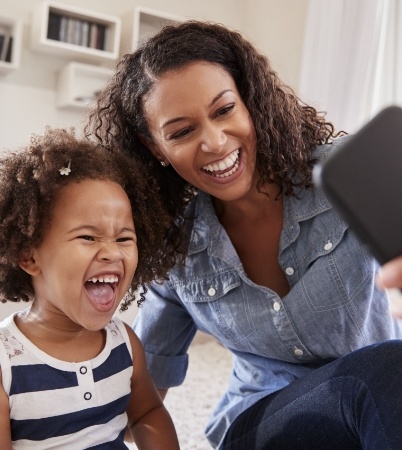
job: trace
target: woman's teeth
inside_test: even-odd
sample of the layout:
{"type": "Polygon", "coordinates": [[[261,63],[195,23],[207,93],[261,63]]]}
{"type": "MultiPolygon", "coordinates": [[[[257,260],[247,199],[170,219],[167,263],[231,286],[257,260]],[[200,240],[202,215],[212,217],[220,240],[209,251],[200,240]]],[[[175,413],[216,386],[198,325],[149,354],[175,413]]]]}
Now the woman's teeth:
{"type": "Polygon", "coordinates": [[[239,165],[239,148],[230,154],[223,160],[218,163],[210,164],[203,167],[203,169],[211,173],[213,176],[221,178],[227,177],[233,174],[238,169],[239,165]],[[231,169],[226,172],[222,173],[213,173],[216,172],[221,172],[226,170],[231,169]]]}

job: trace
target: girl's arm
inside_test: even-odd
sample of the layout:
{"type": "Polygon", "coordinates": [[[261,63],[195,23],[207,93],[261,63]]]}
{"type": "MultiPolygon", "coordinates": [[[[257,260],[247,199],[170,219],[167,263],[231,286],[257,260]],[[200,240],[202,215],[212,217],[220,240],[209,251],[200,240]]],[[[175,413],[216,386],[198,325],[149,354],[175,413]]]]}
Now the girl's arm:
{"type": "Polygon", "coordinates": [[[131,381],[131,396],[127,410],[129,427],[135,442],[139,450],[179,450],[179,445],[175,429],[171,418],[147,370],[144,351],[138,338],[130,327],[126,325],[127,330],[129,335],[133,354],[133,375],[131,381]]]}
{"type": "Polygon", "coordinates": [[[0,373],[0,437],[0,450],[12,450],[11,428],[10,425],[10,415],[9,400],[7,395],[3,388],[1,370],[0,373]]]}

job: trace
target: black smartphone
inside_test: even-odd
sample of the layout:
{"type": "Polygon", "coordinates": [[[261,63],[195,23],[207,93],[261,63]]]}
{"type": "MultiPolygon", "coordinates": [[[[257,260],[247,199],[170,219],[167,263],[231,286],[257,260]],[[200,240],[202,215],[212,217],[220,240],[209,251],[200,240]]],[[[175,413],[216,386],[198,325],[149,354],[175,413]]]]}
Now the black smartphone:
{"type": "Polygon", "coordinates": [[[344,144],[340,145],[314,173],[314,181],[321,186],[328,199],[338,211],[350,228],[361,240],[376,259],[382,264],[402,254],[402,109],[398,106],[389,106],[379,113],[356,133],[348,137],[344,144]]]}

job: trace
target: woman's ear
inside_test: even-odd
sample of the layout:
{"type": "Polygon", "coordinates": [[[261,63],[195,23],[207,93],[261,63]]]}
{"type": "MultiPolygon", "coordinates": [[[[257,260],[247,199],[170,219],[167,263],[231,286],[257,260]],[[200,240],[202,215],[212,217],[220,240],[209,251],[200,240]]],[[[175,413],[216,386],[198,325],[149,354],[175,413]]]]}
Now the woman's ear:
{"type": "Polygon", "coordinates": [[[143,135],[139,135],[139,138],[141,142],[152,154],[165,168],[169,163],[163,154],[160,150],[157,144],[149,138],[143,135]]]}
{"type": "Polygon", "coordinates": [[[22,269],[30,275],[33,276],[37,276],[41,271],[41,270],[38,264],[37,264],[32,251],[28,251],[23,253],[19,259],[18,263],[21,269],[22,269]]]}

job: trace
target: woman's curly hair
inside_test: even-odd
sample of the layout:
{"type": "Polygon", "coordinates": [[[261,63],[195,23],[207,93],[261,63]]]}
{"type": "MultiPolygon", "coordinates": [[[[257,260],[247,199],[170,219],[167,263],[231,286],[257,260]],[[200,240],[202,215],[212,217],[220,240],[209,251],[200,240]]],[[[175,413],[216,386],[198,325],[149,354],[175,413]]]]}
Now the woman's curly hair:
{"type": "MultiPolygon", "coordinates": [[[[169,70],[180,68],[194,61],[205,61],[220,65],[231,75],[250,114],[256,131],[257,165],[259,176],[257,187],[260,191],[266,183],[275,183],[280,187],[283,195],[295,196],[301,188],[312,188],[313,149],[319,144],[330,142],[337,135],[332,124],[326,121],[324,115],[301,101],[290,87],[284,84],[273,69],[269,60],[239,33],[219,24],[199,21],[189,21],[164,27],[160,32],[140,45],[134,53],[125,55],[117,66],[116,72],[98,99],[97,106],[90,112],[85,131],[87,136],[91,136],[105,145],[116,143],[137,161],[145,162],[161,188],[163,201],[172,217],[181,219],[188,203],[195,194],[195,189],[179,176],[172,167],[162,168],[140,140],[141,134],[151,140],[144,108],[144,102],[155,82],[169,70]]],[[[170,234],[169,244],[174,246],[180,235],[180,226],[184,226],[184,222],[177,219],[170,234]]]]}
{"type": "MultiPolygon", "coordinates": [[[[160,200],[159,188],[153,177],[148,174],[147,168],[116,149],[112,151],[100,145],[96,145],[85,139],[76,137],[74,130],[54,129],[48,127],[42,137],[33,135],[30,145],[13,152],[3,153],[0,159],[0,296],[2,301],[28,301],[34,298],[31,277],[19,267],[18,261],[27,251],[40,245],[44,237],[45,227],[51,222],[53,205],[61,187],[88,179],[113,181],[122,186],[130,201],[138,240],[139,262],[130,288],[130,292],[124,299],[121,309],[127,309],[134,297],[134,290],[155,278],[165,278],[170,261],[162,250],[167,231],[171,225],[170,216],[165,210],[160,200]],[[69,165],[72,171],[66,176],[61,175],[60,169],[69,165]]],[[[137,302],[140,304],[144,297],[142,292],[137,302]]]]}

